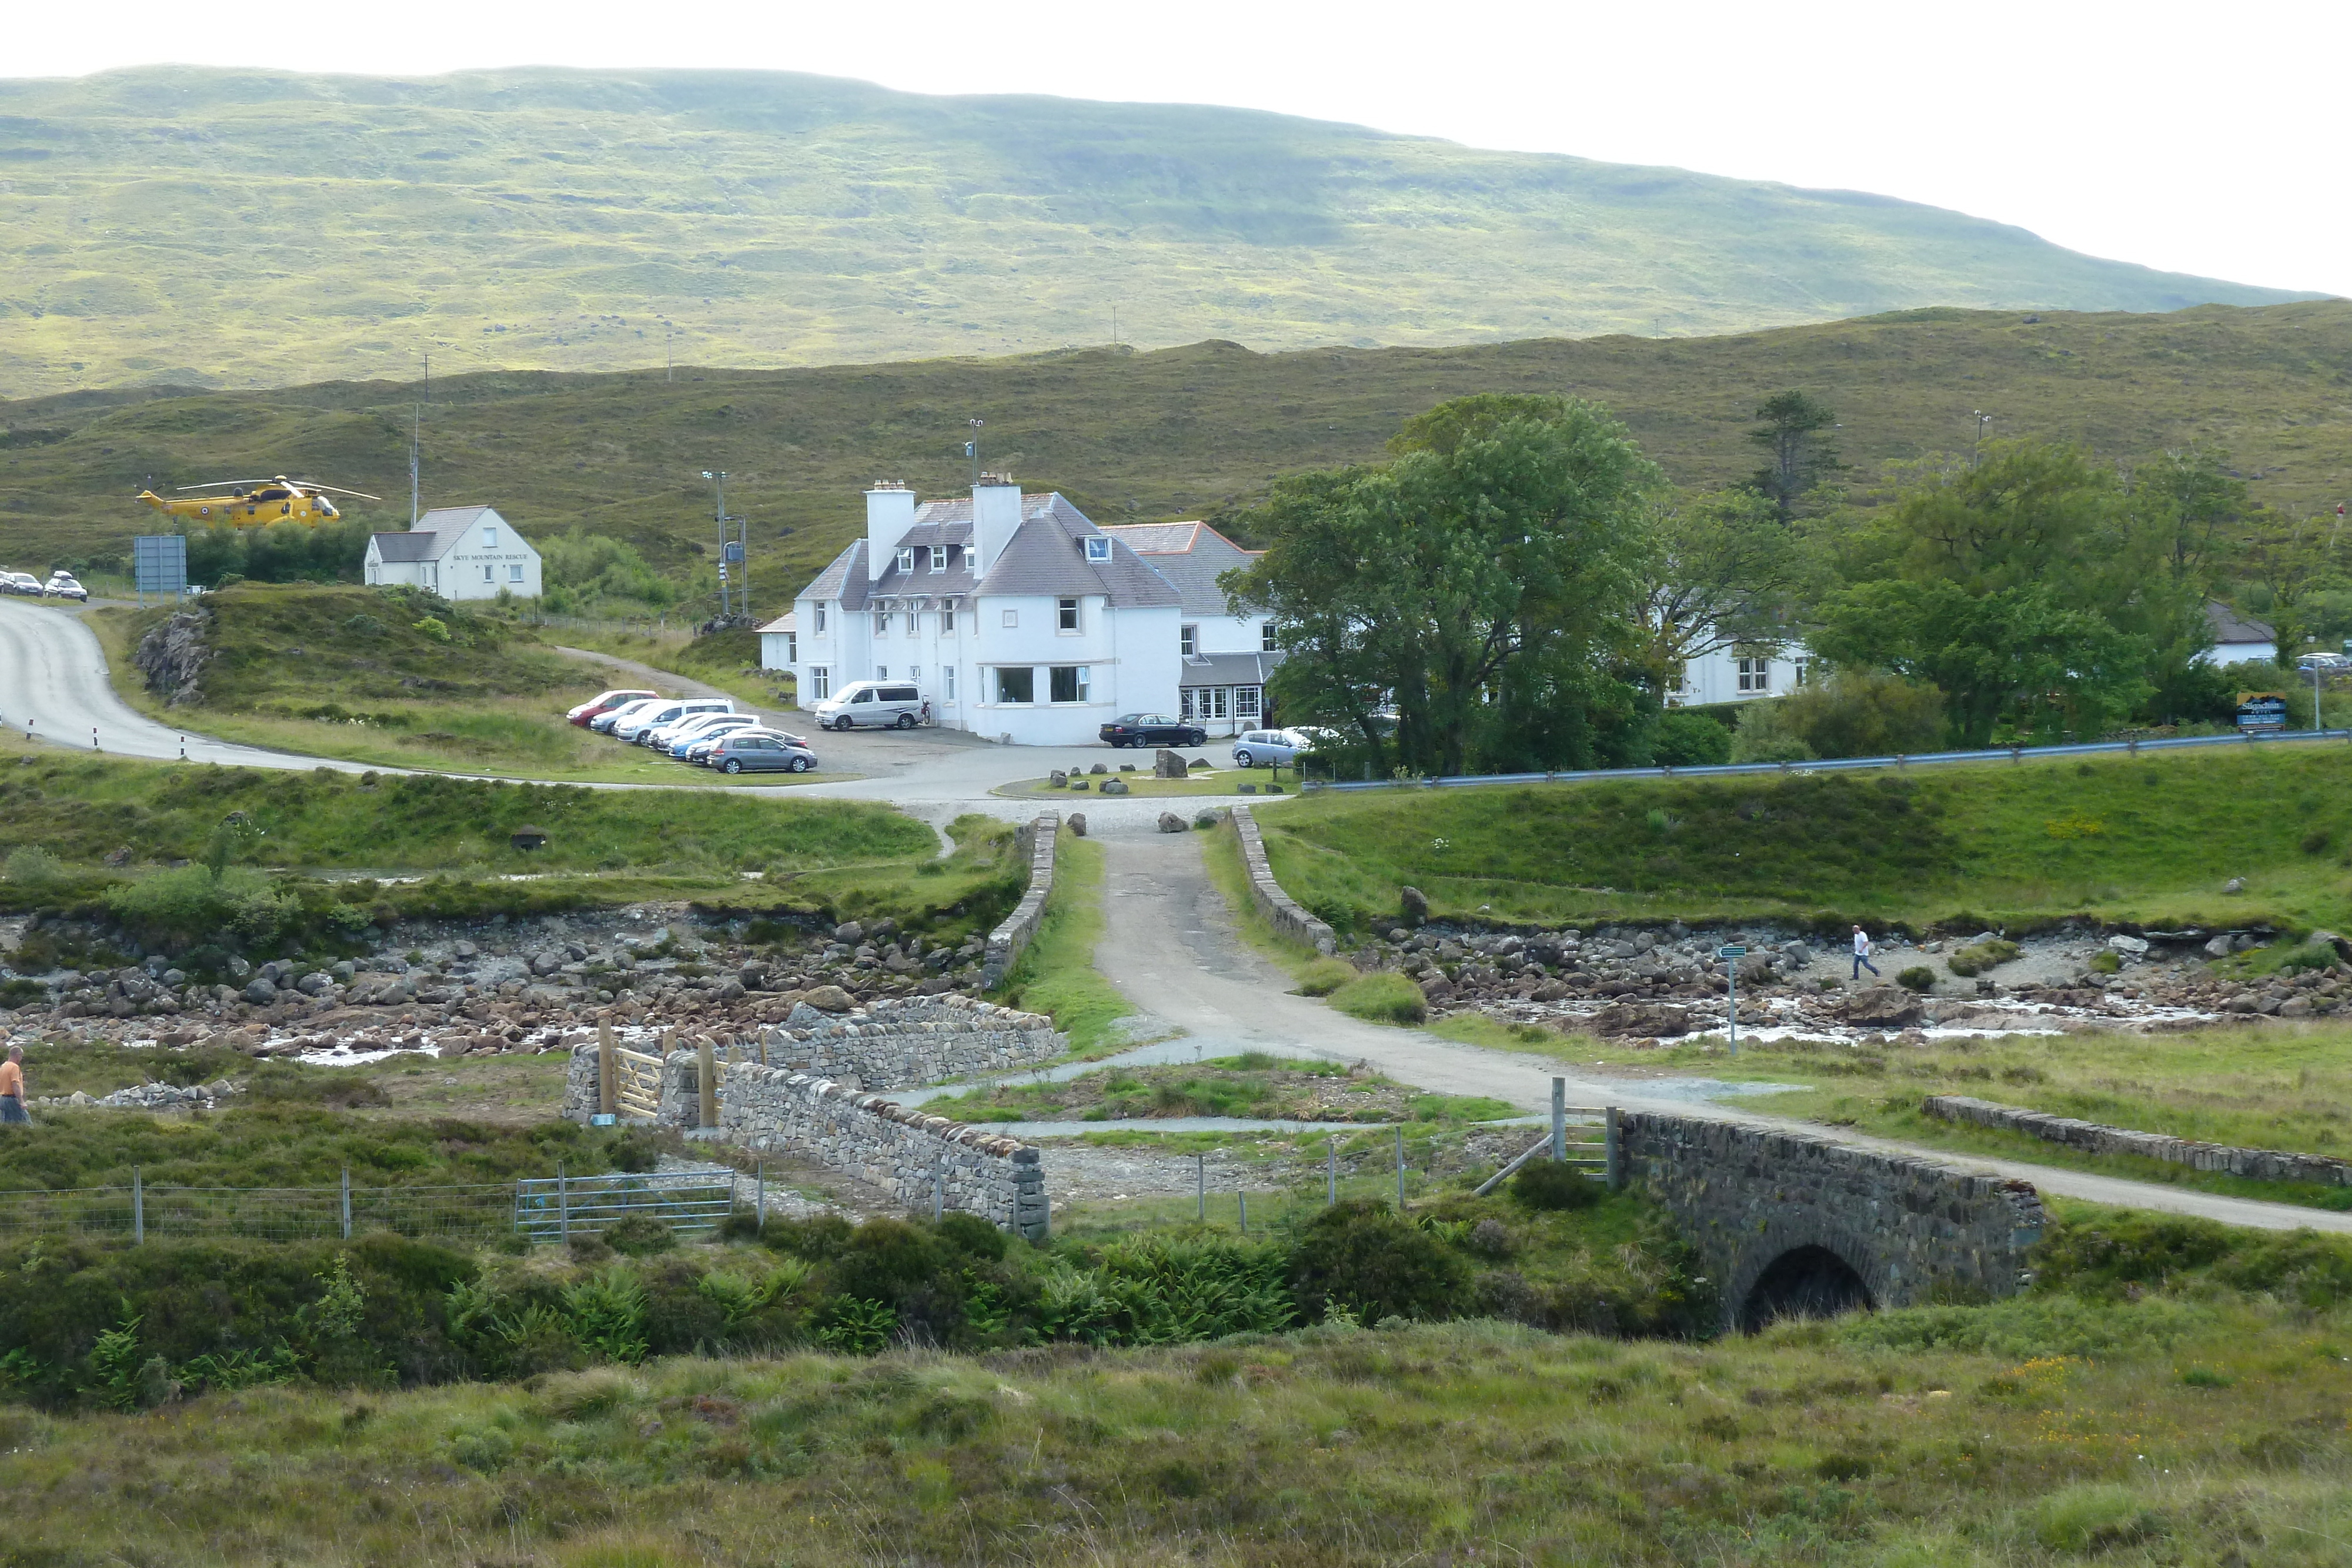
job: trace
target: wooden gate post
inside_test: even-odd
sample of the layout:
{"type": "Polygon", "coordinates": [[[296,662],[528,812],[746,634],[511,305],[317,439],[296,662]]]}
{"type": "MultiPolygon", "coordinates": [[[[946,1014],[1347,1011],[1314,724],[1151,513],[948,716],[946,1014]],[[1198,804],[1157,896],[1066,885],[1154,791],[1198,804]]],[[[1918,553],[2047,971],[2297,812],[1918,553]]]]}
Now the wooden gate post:
{"type": "Polygon", "coordinates": [[[698,1126],[715,1128],[718,1124],[718,1083],[713,1045],[710,1038],[706,1034],[698,1040],[697,1049],[699,1106],[698,1111],[698,1126]]]}
{"type": "Polygon", "coordinates": [[[609,1023],[599,1023],[598,1028],[598,1074],[599,1089],[598,1110],[602,1114],[617,1115],[618,1076],[615,1042],[609,1023]]]}

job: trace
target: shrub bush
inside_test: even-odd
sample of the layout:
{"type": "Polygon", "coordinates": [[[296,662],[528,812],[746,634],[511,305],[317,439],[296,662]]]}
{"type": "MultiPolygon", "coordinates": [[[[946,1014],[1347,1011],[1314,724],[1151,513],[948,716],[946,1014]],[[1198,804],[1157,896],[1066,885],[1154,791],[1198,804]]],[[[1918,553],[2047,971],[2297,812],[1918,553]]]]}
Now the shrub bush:
{"type": "Polygon", "coordinates": [[[1955,975],[1964,977],[1974,977],[2019,956],[2021,950],[2017,944],[2002,939],[1996,938],[1958,947],[1948,958],[1948,967],[1955,975]]]}
{"type": "Polygon", "coordinates": [[[1467,1263],[1426,1231],[1393,1212],[1384,1202],[1352,1199],[1328,1207],[1301,1228],[1290,1268],[1291,1294],[1300,1314],[1313,1322],[1339,1310],[1368,1325],[1391,1317],[1439,1318],[1450,1315],[1463,1303],[1468,1277],[1467,1263]]]}
{"type": "MultiPolygon", "coordinates": [[[[1749,704],[1740,713],[1740,738],[1751,748],[1794,740],[1822,758],[1933,751],[1943,742],[1945,721],[1942,693],[1935,686],[1915,684],[1887,673],[1841,670],[1825,680],[1801,687],[1784,698],[1749,704]]],[[[1740,760],[1795,760],[1749,755],[1740,760]]]]}
{"type": "Polygon", "coordinates": [[[1911,966],[1901,970],[1896,977],[1896,983],[1903,988],[1923,994],[1932,990],[1936,981],[1936,975],[1932,968],[1925,966],[1911,966]]]}
{"type": "Polygon", "coordinates": [[[1604,1190],[1601,1185],[1575,1165],[1541,1158],[1521,1167],[1510,1180],[1511,1197],[1525,1207],[1538,1210],[1564,1210],[1588,1207],[1599,1203],[1604,1190]]]}
{"type": "Polygon", "coordinates": [[[2103,950],[2092,956],[2088,967],[2094,972],[2111,976],[2120,971],[2122,966],[2120,956],[2113,951],[2103,950]]]}
{"type": "Polygon", "coordinates": [[[1682,767],[1717,765],[1731,760],[1732,733],[1725,725],[1704,714],[1676,709],[1665,712],[1659,718],[1654,742],[1654,761],[1661,766],[1682,767]]]}
{"type": "Polygon", "coordinates": [[[1325,957],[1317,959],[1304,967],[1299,976],[1298,994],[1312,997],[1326,997],[1356,978],[1358,972],[1353,966],[1337,958],[1325,957]]]}
{"type": "Polygon", "coordinates": [[[1418,985],[1406,977],[1388,970],[1358,975],[1329,994],[1331,1005],[1349,1015],[1372,1021],[1415,1025],[1427,1019],[1427,999],[1418,985]]]}

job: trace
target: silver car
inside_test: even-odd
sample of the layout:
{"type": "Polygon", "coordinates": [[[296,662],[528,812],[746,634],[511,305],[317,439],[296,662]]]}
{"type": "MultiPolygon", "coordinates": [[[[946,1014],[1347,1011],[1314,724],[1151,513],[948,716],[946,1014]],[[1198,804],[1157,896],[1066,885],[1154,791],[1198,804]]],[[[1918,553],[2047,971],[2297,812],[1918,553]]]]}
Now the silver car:
{"type": "Polygon", "coordinates": [[[1234,743],[1233,754],[1234,765],[1244,769],[1260,766],[1281,766],[1294,763],[1299,755],[1314,749],[1314,737],[1306,731],[1291,729],[1245,731],[1234,743]]]}
{"type": "Polygon", "coordinates": [[[785,734],[761,730],[739,730],[722,737],[710,751],[707,764],[730,776],[748,771],[774,770],[805,774],[818,766],[814,754],[785,734]]]}

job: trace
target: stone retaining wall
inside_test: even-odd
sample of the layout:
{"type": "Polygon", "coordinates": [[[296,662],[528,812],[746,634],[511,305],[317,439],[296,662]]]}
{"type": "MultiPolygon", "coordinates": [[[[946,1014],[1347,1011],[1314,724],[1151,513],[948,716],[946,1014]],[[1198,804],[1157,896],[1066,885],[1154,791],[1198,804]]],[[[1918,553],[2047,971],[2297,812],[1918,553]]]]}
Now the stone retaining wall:
{"type": "Polygon", "coordinates": [[[1027,892],[1013,912],[988,936],[982,964],[982,988],[992,989],[1000,986],[1037,931],[1053,885],[1055,849],[1060,821],[1057,812],[1045,812],[1019,831],[1018,843],[1028,852],[1032,869],[1027,892]]]}
{"type": "Polygon", "coordinates": [[[763,1031],[767,1064],[849,1082],[865,1091],[900,1089],[976,1073],[1013,1071],[1055,1060],[1068,1051],[1067,1037],[1055,1031],[1050,1017],[1010,1009],[950,993],[940,997],[879,1000],[847,1017],[835,1017],[801,1004],[782,1024],[763,1031]]]}
{"type": "Polygon", "coordinates": [[[1281,935],[1328,956],[1336,952],[1338,943],[1334,929],[1297,904],[1281,887],[1271,869],[1259,829],[1246,805],[1235,805],[1232,810],[1254,904],[1281,935]]]}
{"type": "Polygon", "coordinates": [[[1927,1097],[1922,1109],[1928,1115],[1985,1127],[2018,1132],[2091,1154],[2129,1155],[2255,1179],[2303,1182],[2329,1186],[2352,1186],[2352,1162],[2318,1155],[2207,1144],[2158,1134],[2100,1124],[1957,1095],[1927,1097]]]}
{"type": "Polygon", "coordinates": [[[1620,1148],[1623,1174],[1668,1207],[1685,1234],[1700,1250],[1725,1305],[1727,1326],[1737,1323],[1762,1272],[1783,1255],[1804,1247],[1824,1248],[1855,1270],[1879,1308],[2011,1295],[2027,1280],[2027,1255],[2047,1220],[2038,1196],[2029,1184],[1969,1173],[1929,1160],[1854,1148],[1816,1136],[1728,1123],[1641,1113],[1620,1113],[1620,1148]]]}
{"type": "Polygon", "coordinates": [[[1014,1140],[849,1090],[823,1078],[750,1063],[732,1063],[722,1070],[720,1135],[747,1150],[810,1159],[883,1190],[911,1213],[928,1214],[937,1200],[947,1209],[970,1213],[1034,1240],[1046,1236],[1049,1207],[1037,1151],[1014,1140]]]}

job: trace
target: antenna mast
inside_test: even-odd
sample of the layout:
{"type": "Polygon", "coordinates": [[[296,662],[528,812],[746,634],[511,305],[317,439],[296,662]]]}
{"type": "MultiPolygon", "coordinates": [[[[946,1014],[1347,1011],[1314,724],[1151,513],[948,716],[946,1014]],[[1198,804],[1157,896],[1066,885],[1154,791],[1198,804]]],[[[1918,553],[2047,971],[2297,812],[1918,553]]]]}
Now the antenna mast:
{"type": "Polygon", "coordinates": [[[421,408],[417,405],[412,405],[412,447],[411,459],[412,503],[411,529],[415,528],[421,514],[420,504],[421,488],[420,473],[421,408]]]}

